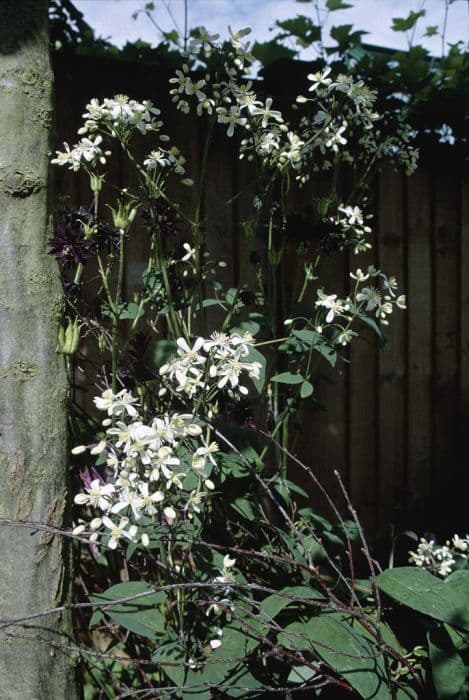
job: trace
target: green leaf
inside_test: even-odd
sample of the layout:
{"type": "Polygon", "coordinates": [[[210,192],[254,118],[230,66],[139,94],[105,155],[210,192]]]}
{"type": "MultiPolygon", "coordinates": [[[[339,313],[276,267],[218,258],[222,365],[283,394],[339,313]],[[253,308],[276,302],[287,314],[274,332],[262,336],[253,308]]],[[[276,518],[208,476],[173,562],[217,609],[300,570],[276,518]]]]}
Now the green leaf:
{"type": "Polygon", "coordinates": [[[164,39],[175,44],[177,44],[179,39],[179,35],[177,31],[173,30],[168,32],[163,32],[163,35],[164,39]]]}
{"type": "MultiPolygon", "coordinates": [[[[268,620],[275,618],[282,610],[291,605],[302,605],[291,598],[302,598],[306,600],[321,600],[325,597],[322,593],[308,586],[293,586],[284,588],[278,593],[270,595],[261,602],[260,609],[260,615],[265,615],[268,620]]],[[[308,606],[309,611],[315,608],[308,606]]]]}
{"type": "Polygon", "coordinates": [[[143,363],[147,368],[158,369],[176,355],[177,346],[175,342],[171,340],[158,340],[151,343],[150,344],[145,351],[143,358],[143,363]]]}
{"type": "Polygon", "coordinates": [[[186,655],[184,649],[183,650],[178,642],[169,642],[171,643],[159,645],[152,655],[152,659],[163,664],[161,667],[164,672],[176,686],[180,686],[184,685],[185,669],[183,664],[186,659],[186,655]],[[174,666],[168,665],[164,662],[168,662],[178,664],[174,666]]]}
{"type": "Polygon", "coordinates": [[[228,304],[232,305],[236,302],[238,298],[238,294],[239,290],[236,288],[229,288],[225,295],[225,298],[228,304]]]}
{"type": "Polygon", "coordinates": [[[217,305],[221,305],[221,303],[218,299],[212,298],[207,298],[202,301],[202,308],[206,308],[217,305]]]}
{"type": "Polygon", "coordinates": [[[189,670],[184,683],[185,687],[184,691],[182,693],[183,700],[210,700],[212,696],[211,691],[207,686],[207,682],[204,671],[189,670]]]}
{"type": "Polygon", "coordinates": [[[287,479],[284,479],[277,475],[269,482],[285,501],[286,503],[290,503],[290,491],[298,494],[305,498],[308,498],[308,494],[303,489],[293,482],[287,479]]]}
{"type": "Polygon", "coordinates": [[[339,50],[344,51],[361,43],[361,37],[368,32],[359,30],[352,32],[353,24],[346,24],[333,27],[331,28],[330,33],[331,37],[336,41],[337,41],[339,50]]]}
{"type": "Polygon", "coordinates": [[[467,588],[464,594],[455,586],[446,583],[423,569],[416,567],[401,567],[386,570],[377,577],[377,584],[382,591],[399,603],[416,611],[432,618],[469,631],[469,607],[467,603],[467,588]]]}
{"type": "Polygon", "coordinates": [[[439,29],[438,25],[427,26],[425,33],[425,36],[429,37],[437,35],[439,33],[439,29]]]}
{"type": "Polygon", "coordinates": [[[140,305],[133,302],[128,303],[123,305],[123,306],[119,313],[119,318],[121,319],[136,320],[142,317],[145,313],[142,307],[140,309],[140,305]]]}
{"type": "Polygon", "coordinates": [[[296,622],[286,627],[285,631],[278,635],[278,642],[290,649],[314,649],[324,660],[328,665],[338,673],[366,700],[391,700],[391,694],[387,684],[386,675],[383,658],[377,652],[376,646],[361,634],[359,625],[352,627],[341,613],[326,613],[313,618],[304,623],[296,622]]]}
{"type": "Polygon", "coordinates": [[[255,347],[249,346],[249,351],[246,360],[249,362],[259,362],[261,366],[259,374],[259,379],[253,379],[251,380],[259,393],[261,393],[265,383],[266,364],[266,360],[263,354],[256,349],[255,347]]]}
{"type": "Polygon", "coordinates": [[[261,43],[255,42],[251,50],[252,55],[266,67],[281,59],[289,58],[289,59],[293,58],[297,55],[296,51],[289,49],[273,39],[273,40],[261,43]]]}
{"type": "MultiPolygon", "coordinates": [[[[144,316],[144,309],[134,302],[121,302],[116,306],[117,318],[124,320],[135,320],[144,316]]],[[[111,308],[107,303],[104,303],[101,309],[101,313],[105,316],[113,318],[114,317],[114,313],[111,308]]]]}
{"type": "Polygon", "coordinates": [[[158,635],[164,632],[166,625],[164,616],[156,606],[160,606],[166,599],[166,594],[162,592],[150,592],[153,590],[150,584],[144,581],[121,583],[111,587],[102,593],[90,596],[91,603],[100,604],[129,597],[148,592],[148,595],[107,608],[103,612],[113,620],[128,630],[151,639],[156,639],[158,635]]]}
{"type": "MultiPolygon", "coordinates": [[[[313,535],[306,535],[296,542],[296,546],[293,550],[293,555],[296,561],[304,563],[305,557],[309,557],[314,561],[322,560],[326,557],[326,552],[324,548],[313,535]]],[[[332,537],[331,533],[324,532],[322,537],[332,537]]]]}
{"type": "Polygon", "coordinates": [[[343,0],[327,0],[326,2],[326,6],[329,11],[334,11],[344,9],[352,8],[354,6],[351,4],[343,2],[343,0]]]}
{"type": "Polygon", "coordinates": [[[293,666],[288,677],[287,681],[293,683],[297,683],[301,684],[310,681],[316,674],[317,676],[317,671],[307,666],[293,666]]]}
{"type": "Polygon", "coordinates": [[[295,374],[288,372],[284,372],[273,376],[269,379],[272,381],[292,385],[297,384],[301,384],[305,379],[299,374],[295,374]]]}
{"type": "Polygon", "coordinates": [[[387,338],[383,333],[380,327],[375,320],[368,316],[364,314],[358,314],[357,317],[366,325],[374,331],[377,336],[379,340],[380,346],[383,347],[387,342],[387,338]]]}
{"type": "Polygon", "coordinates": [[[304,48],[306,48],[315,42],[321,40],[321,27],[313,22],[309,17],[302,15],[297,15],[296,18],[281,21],[277,20],[276,25],[281,29],[285,30],[285,33],[278,36],[277,39],[282,39],[290,37],[295,37],[297,44],[304,48]]]}
{"type": "Polygon", "coordinates": [[[335,367],[337,360],[337,351],[326,342],[324,342],[314,346],[317,351],[327,360],[332,367],[335,367]]]}
{"type": "Polygon", "coordinates": [[[441,628],[430,630],[427,636],[430,660],[431,662],[433,679],[438,699],[441,700],[466,700],[466,694],[464,688],[466,675],[465,666],[461,658],[454,648],[451,639],[445,629],[441,628]]]}
{"type": "Polygon", "coordinates": [[[243,665],[230,674],[228,683],[229,687],[225,689],[225,693],[230,697],[239,697],[241,698],[246,697],[246,688],[253,690],[259,689],[259,690],[263,688],[263,683],[259,681],[249,672],[247,668],[243,665]]]}
{"type": "Polygon", "coordinates": [[[462,595],[469,595],[469,570],[456,570],[445,579],[444,580],[444,584],[451,587],[450,588],[454,591],[458,592],[462,595]]]}
{"type": "Polygon", "coordinates": [[[302,384],[300,388],[300,394],[301,398],[305,399],[312,395],[314,391],[314,387],[313,386],[309,381],[305,380],[302,384]]]}
{"type": "Polygon", "coordinates": [[[445,624],[444,626],[452,642],[454,647],[459,651],[465,650],[469,648],[469,633],[459,630],[454,629],[449,625],[445,624]]]}
{"type": "Polygon", "coordinates": [[[254,336],[258,333],[260,329],[260,325],[254,321],[243,321],[238,323],[236,327],[230,329],[230,333],[238,333],[242,335],[247,332],[254,336]]]}
{"type": "Polygon", "coordinates": [[[252,502],[245,498],[239,497],[231,504],[232,508],[248,521],[252,521],[256,520],[257,516],[252,502]]]}
{"type": "Polygon", "coordinates": [[[309,345],[315,345],[323,341],[322,336],[318,333],[314,331],[309,330],[293,330],[291,335],[293,335],[309,345]]]}
{"type": "MultiPolygon", "coordinates": [[[[227,659],[226,663],[216,663],[208,664],[205,670],[206,679],[211,683],[232,686],[236,685],[243,686],[246,680],[246,687],[263,687],[249,673],[240,660],[250,653],[260,642],[259,637],[263,634],[262,625],[259,630],[259,624],[247,619],[245,628],[240,621],[234,621],[223,627],[222,646],[215,650],[210,659],[227,659]],[[253,628],[252,634],[249,628],[253,628]]],[[[237,693],[231,696],[237,697],[237,693]]]]}
{"type": "Polygon", "coordinates": [[[411,29],[415,25],[419,18],[424,17],[426,13],[425,10],[421,10],[418,12],[411,11],[406,18],[392,18],[392,24],[391,29],[394,31],[407,31],[411,29]]]}

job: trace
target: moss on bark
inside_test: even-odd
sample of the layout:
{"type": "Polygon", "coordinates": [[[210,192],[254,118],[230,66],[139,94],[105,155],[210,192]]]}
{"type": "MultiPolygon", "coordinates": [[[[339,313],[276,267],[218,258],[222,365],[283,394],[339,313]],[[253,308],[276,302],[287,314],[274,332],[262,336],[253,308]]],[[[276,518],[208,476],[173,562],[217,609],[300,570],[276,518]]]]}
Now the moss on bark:
{"type": "MultiPolygon", "coordinates": [[[[67,498],[67,455],[66,432],[67,386],[63,357],[56,352],[57,323],[60,310],[61,289],[58,271],[47,251],[48,224],[47,191],[52,79],[49,57],[47,22],[47,0],[3,0],[0,4],[0,126],[2,134],[2,150],[0,166],[0,430],[0,517],[47,522],[55,526],[62,526],[67,498]]],[[[69,594],[68,547],[61,538],[20,528],[0,527],[0,620],[7,620],[49,609],[63,603],[69,594]]],[[[54,615],[0,630],[0,698],[7,700],[73,700],[77,697],[74,662],[71,656],[44,644],[19,638],[15,634],[69,643],[72,633],[69,615],[54,615]]]]}

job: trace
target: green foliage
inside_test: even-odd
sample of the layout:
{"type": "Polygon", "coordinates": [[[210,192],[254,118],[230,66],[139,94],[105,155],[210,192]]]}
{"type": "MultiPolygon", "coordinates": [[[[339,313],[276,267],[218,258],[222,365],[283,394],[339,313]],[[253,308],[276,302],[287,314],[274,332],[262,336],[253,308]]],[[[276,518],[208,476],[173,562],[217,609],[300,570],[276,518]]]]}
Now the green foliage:
{"type": "MultiPolygon", "coordinates": [[[[130,631],[150,639],[156,639],[161,636],[165,628],[165,618],[161,610],[161,605],[166,601],[166,595],[162,592],[153,593],[150,585],[144,581],[133,582],[116,584],[100,594],[94,594],[90,598],[97,606],[107,604],[113,601],[128,599],[128,601],[104,608],[103,612],[115,622],[130,631]]],[[[96,615],[91,624],[96,624],[98,620],[96,615]]]]}
{"type": "Polygon", "coordinates": [[[408,18],[393,18],[392,23],[391,30],[399,32],[404,32],[409,30],[413,28],[416,24],[419,18],[424,17],[426,13],[425,10],[421,10],[418,12],[411,11],[407,17],[408,18]]]}
{"type": "Polygon", "coordinates": [[[465,684],[467,673],[464,663],[457,652],[447,631],[443,627],[428,631],[428,644],[429,656],[432,668],[432,676],[438,698],[442,700],[464,700],[467,696],[465,690],[465,684]]]}
{"type": "Polygon", "coordinates": [[[449,577],[445,582],[425,570],[412,567],[401,567],[385,571],[377,577],[377,583],[382,591],[399,603],[430,617],[437,620],[469,631],[469,610],[467,604],[467,599],[469,572],[461,572],[462,576],[460,580],[463,585],[457,582],[453,584],[449,577]]]}
{"type": "Polygon", "coordinates": [[[270,40],[272,41],[259,43],[260,42],[255,42],[251,50],[253,56],[264,66],[268,66],[281,59],[290,59],[294,57],[296,52],[295,51],[284,46],[275,40],[270,40]]]}
{"type": "Polygon", "coordinates": [[[343,0],[326,0],[326,6],[329,11],[334,11],[343,9],[347,9],[353,7],[353,5],[349,3],[343,2],[343,0]]]}
{"type": "Polygon", "coordinates": [[[284,31],[276,37],[279,39],[283,39],[288,37],[292,37],[300,47],[305,48],[309,46],[313,43],[321,40],[321,27],[313,22],[311,19],[303,15],[299,15],[294,19],[281,21],[277,20],[275,25],[284,31]]]}
{"type": "MultiPolygon", "coordinates": [[[[79,242],[71,271],[63,265],[64,281],[96,289],[96,269],[86,264],[93,255],[99,277],[98,298],[91,308],[72,297],[66,312],[70,324],[81,323],[88,344],[79,365],[85,364],[90,345],[95,352],[86,388],[104,413],[104,423],[91,416],[87,436],[80,408],[80,438],[84,444],[73,451],[84,474],[85,490],[76,496],[80,520],[76,529],[84,575],[93,570],[90,600],[96,608],[89,626],[110,636],[116,649],[142,663],[138,673],[125,675],[126,693],[167,688],[171,698],[245,697],[292,690],[320,694],[324,682],[368,700],[418,696],[424,687],[424,662],[416,651],[425,643],[438,694],[460,693],[469,620],[465,603],[467,572],[457,572],[443,581],[416,567],[389,569],[375,576],[373,558],[352,507],[350,520],[344,520],[312,469],[295,458],[294,436],[306,401],[314,402],[322,371],[347,360],[346,348],[358,334],[375,333],[384,344],[383,326],[394,307],[405,308],[404,299],[395,292],[396,282],[374,267],[350,272],[348,291],[340,295],[329,289],[333,264],[368,251],[371,215],[368,192],[375,170],[387,162],[413,170],[416,156],[397,92],[425,95],[432,68],[427,53],[418,45],[389,59],[369,51],[362,43],[363,32],[346,23],[331,29],[332,46],[326,47],[316,68],[326,68],[324,56],[334,60],[334,70],[309,74],[307,97],[298,94],[292,119],[282,115],[274,99],[255,92],[243,72],[254,56],[266,66],[282,59],[284,66],[297,53],[280,42],[293,37],[298,46],[321,45],[322,28],[305,15],[276,23],[281,33],[269,43],[244,46],[245,29],[220,44],[202,28],[191,32],[190,57],[178,56],[170,94],[176,108],[203,120],[205,140],[194,196],[183,206],[170,195],[185,178],[185,158],[167,139],[160,116],[149,103],[135,103],[121,96],[89,105],[83,133],[94,139],[57,154],[56,163],[88,174],[94,212],[77,212],[56,235],[55,255],[65,257],[63,237],[71,227],[79,242]],[[212,258],[207,234],[217,222],[204,201],[209,154],[225,129],[228,139],[236,133],[237,155],[248,163],[252,201],[240,226],[255,270],[231,288],[223,284],[218,273],[228,263],[212,258]],[[128,238],[144,233],[149,241],[147,264],[129,299],[124,281],[128,238]],[[115,200],[107,144],[135,169],[135,183],[115,200]],[[407,650],[387,613],[394,606],[420,627],[407,650]],[[332,507],[332,522],[304,504],[313,485],[332,507]],[[300,217],[292,209],[295,190],[310,186],[312,205],[300,217]],[[110,224],[108,204],[140,214],[110,224]],[[151,151],[142,160],[134,139],[152,131],[151,151]],[[296,278],[286,281],[285,264],[292,252],[298,261],[296,278]],[[293,476],[292,462],[303,478],[293,476]]],[[[465,59],[455,49],[444,69],[453,79],[444,89],[460,90],[465,59]]],[[[159,55],[169,62],[179,35],[167,34],[159,55]]],[[[140,42],[124,49],[121,55],[147,57],[151,49],[140,42]]],[[[105,689],[110,668],[124,682],[125,664],[110,663],[100,687],[105,689]]],[[[395,26],[412,30],[420,16],[412,15],[395,26]]],[[[349,7],[340,0],[327,0],[329,12],[349,7]]],[[[404,100],[408,117],[416,117],[415,105],[404,100]]]]}
{"type": "Polygon", "coordinates": [[[349,620],[342,613],[328,613],[312,618],[305,623],[296,622],[287,626],[284,632],[280,633],[278,641],[288,648],[299,648],[305,650],[312,648],[359,693],[360,697],[369,700],[376,698],[380,700],[387,700],[392,697],[389,688],[383,659],[368,638],[362,634],[358,625],[352,626],[349,620]]]}

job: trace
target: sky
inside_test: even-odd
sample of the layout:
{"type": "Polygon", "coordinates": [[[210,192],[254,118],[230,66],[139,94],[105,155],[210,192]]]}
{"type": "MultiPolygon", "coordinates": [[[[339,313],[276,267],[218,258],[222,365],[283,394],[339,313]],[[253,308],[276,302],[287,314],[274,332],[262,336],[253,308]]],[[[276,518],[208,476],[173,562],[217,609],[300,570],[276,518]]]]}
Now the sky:
{"type": "MultiPolygon", "coordinates": [[[[406,17],[411,10],[419,9],[423,4],[426,14],[417,27],[414,41],[420,42],[436,55],[441,55],[442,47],[441,36],[422,38],[426,27],[430,25],[442,26],[445,14],[445,0],[347,0],[355,7],[330,13],[328,25],[352,24],[370,33],[362,39],[368,43],[398,49],[408,47],[405,33],[391,31],[392,17],[406,17]]],[[[272,38],[271,28],[275,21],[295,17],[298,13],[313,17],[314,7],[312,3],[289,0],[188,0],[188,27],[203,25],[212,32],[220,33],[221,38],[226,37],[228,24],[234,29],[248,26],[252,28],[252,40],[263,41],[272,38]]],[[[158,31],[143,13],[133,20],[132,14],[145,5],[145,0],[73,0],[97,34],[120,46],[140,38],[155,45],[161,39],[158,31]]],[[[469,0],[451,0],[447,18],[446,41],[452,43],[469,40],[469,0]]],[[[154,0],[155,8],[154,19],[165,32],[175,28],[175,22],[182,30],[184,25],[184,0],[154,0]]],[[[303,53],[301,58],[310,58],[311,54],[303,53]]]]}

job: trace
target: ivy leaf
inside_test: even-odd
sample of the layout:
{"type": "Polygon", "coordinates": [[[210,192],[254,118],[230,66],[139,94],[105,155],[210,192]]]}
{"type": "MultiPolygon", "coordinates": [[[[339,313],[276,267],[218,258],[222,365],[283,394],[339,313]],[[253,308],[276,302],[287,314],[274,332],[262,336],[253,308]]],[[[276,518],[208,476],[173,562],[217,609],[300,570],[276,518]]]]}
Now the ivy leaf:
{"type": "Polygon", "coordinates": [[[303,48],[307,48],[313,43],[321,40],[321,27],[317,25],[309,18],[303,15],[298,15],[296,18],[279,21],[277,20],[276,25],[281,29],[285,30],[285,33],[277,37],[277,39],[281,39],[293,36],[296,38],[296,43],[303,48]]]}
{"type": "Polygon", "coordinates": [[[294,374],[290,372],[284,372],[279,374],[272,376],[270,380],[271,381],[288,384],[290,385],[301,384],[305,379],[299,374],[294,374]]]}
{"type": "Polygon", "coordinates": [[[361,43],[361,37],[369,32],[359,30],[352,32],[353,24],[346,24],[333,27],[331,28],[330,35],[337,42],[339,51],[344,51],[361,43]]]}
{"type": "Polygon", "coordinates": [[[255,42],[251,50],[252,55],[266,67],[281,59],[290,59],[295,57],[297,53],[296,51],[289,49],[273,39],[271,41],[259,43],[255,42]]]}
{"type": "Polygon", "coordinates": [[[439,29],[438,25],[432,25],[427,27],[425,32],[425,36],[430,37],[438,34],[439,33],[439,29]]]}
{"type": "Polygon", "coordinates": [[[166,599],[166,594],[162,592],[150,592],[153,590],[149,583],[142,581],[136,581],[114,585],[102,593],[90,596],[90,600],[96,604],[106,603],[148,592],[148,595],[106,608],[103,612],[114,621],[130,631],[150,639],[155,639],[165,631],[166,625],[165,618],[157,607],[166,599]]]}
{"type": "Polygon", "coordinates": [[[393,31],[400,32],[408,31],[414,27],[419,18],[424,17],[426,13],[424,9],[417,12],[411,11],[406,18],[392,18],[392,24],[391,28],[393,31]]]}

